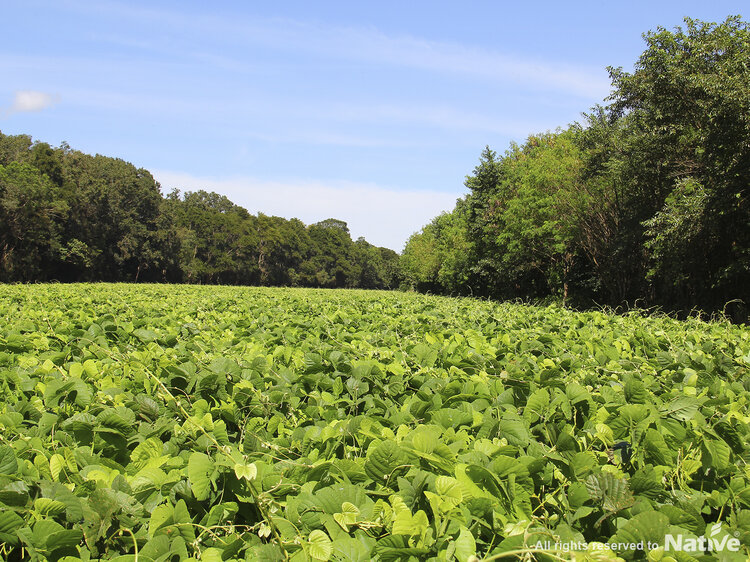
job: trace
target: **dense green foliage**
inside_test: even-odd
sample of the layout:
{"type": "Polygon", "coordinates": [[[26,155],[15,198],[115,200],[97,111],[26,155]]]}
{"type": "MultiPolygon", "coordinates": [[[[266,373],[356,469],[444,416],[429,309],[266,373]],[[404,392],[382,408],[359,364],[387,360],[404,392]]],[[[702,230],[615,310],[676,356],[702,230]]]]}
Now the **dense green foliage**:
{"type": "Polygon", "coordinates": [[[363,239],[352,241],[346,223],[331,219],[307,227],[298,220],[250,214],[221,195],[203,191],[162,195],[158,184],[149,172],[119,159],[83,154],[64,145],[56,149],[23,135],[7,136],[0,134],[0,281],[73,281],[90,280],[123,281],[150,281],[327,287],[390,288],[398,284],[396,251],[372,246],[363,239]]]}
{"type": "Polygon", "coordinates": [[[410,240],[404,252],[406,280],[416,288],[455,294],[471,294],[505,298],[557,295],[584,303],[659,305],[672,309],[720,310],[736,298],[727,308],[738,320],[746,320],[750,289],[750,29],[738,16],[717,25],[686,19],[686,29],[660,30],[644,35],[647,46],[631,73],[610,68],[613,92],[606,107],[596,107],[583,123],[555,133],[530,136],[522,146],[514,145],[501,157],[487,147],[466,185],[470,191],[451,214],[441,216],[410,240]]]}
{"type": "Polygon", "coordinates": [[[143,285],[0,285],[0,381],[4,398],[0,406],[0,556],[5,560],[233,561],[238,560],[468,560],[471,556],[512,558],[531,552],[536,560],[569,560],[569,553],[543,553],[545,541],[588,541],[590,553],[575,560],[644,559],[639,550],[597,551],[595,543],[653,542],[649,560],[697,560],[685,553],[666,559],[661,551],[666,533],[738,539],[740,553],[721,552],[721,561],[746,560],[750,547],[750,330],[729,324],[624,316],[390,292],[143,285]]]}

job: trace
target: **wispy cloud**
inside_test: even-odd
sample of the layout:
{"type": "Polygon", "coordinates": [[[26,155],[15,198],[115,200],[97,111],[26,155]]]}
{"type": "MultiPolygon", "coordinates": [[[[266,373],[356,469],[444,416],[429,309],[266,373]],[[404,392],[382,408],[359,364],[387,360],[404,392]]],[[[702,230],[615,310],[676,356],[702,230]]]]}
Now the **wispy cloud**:
{"type": "MultiPolygon", "coordinates": [[[[272,99],[262,96],[238,100],[230,98],[210,103],[197,99],[183,99],[165,95],[125,94],[121,92],[71,88],[64,90],[68,105],[145,115],[181,119],[188,115],[193,122],[221,123],[225,130],[235,130],[237,135],[273,143],[301,143],[313,145],[407,148],[439,143],[440,137],[433,136],[429,140],[396,134],[400,127],[417,127],[446,132],[470,132],[489,133],[521,138],[531,133],[546,130],[550,126],[541,119],[504,118],[493,114],[484,114],[442,104],[382,103],[341,103],[337,100],[312,102],[304,100],[272,99]],[[293,121],[294,127],[283,126],[289,118],[293,121]]],[[[454,134],[450,142],[459,142],[454,134]]]]}
{"type": "MultiPolygon", "coordinates": [[[[609,93],[610,82],[605,69],[568,61],[536,59],[484,48],[475,45],[433,40],[405,34],[388,34],[371,27],[348,27],[282,18],[247,18],[231,19],[215,14],[195,14],[152,8],[136,7],[116,2],[101,2],[93,8],[120,18],[131,18],[141,23],[146,21],[168,31],[176,37],[190,38],[194,32],[218,37],[223,45],[230,41],[238,47],[237,53],[253,45],[261,45],[283,51],[291,51],[312,55],[321,55],[335,59],[416,69],[457,76],[469,76],[496,83],[531,89],[551,90],[597,101],[609,93]]],[[[233,60],[223,52],[197,52],[189,47],[182,55],[219,61],[224,65],[240,68],[248,62],[241,60],[233,60]]],[[[160,42],[138,42],[137,47],[162,51],[166,47],[160,42]]],[[[82,9],[93,9],[87,2],[76,6],[82,9]]]]}
{"type": "Polygon", "coordinates": [[[166,191],[176,187],[183,191],[195,191],[202,189],[219,193],[252,212],[299,219],[308,224],[329,218],[337,218],[347,222],[354,239],[362,235],[371,243],[401,251],[408,237],[443,211],[452,210],[460,193],[417,190],[399,190],[373,184],[338,181],[328,182],[313,180],[266,181],[248,177],[222,178],[198,177],[182,173],[166,171],[155,171],[154,176],[166,191]]]}
{"type": "Polygon", "coordinates": [[[559,102],[572,120],[587,104],[578,99],[599,100],[609,92],[605,70],[552,60],[536,60],[479,46],[387,33],[371,27],[347,27],[318,22],[242,15],[232,18],[225,15],[139,6],[119,2],[66,0],[66,8],[102,14],[109,20],[126,23],[133,32],[125,35],[102,26],[84,38],[98,45],[110,44],[116,52],[128,51],[113,61],[106,47],[66,56],[4,56],[0,62],[0,69],[16,69],[17,74],[39,73],[56,80],[54,87],[61,90],[69,107],[97,108],[112,115],[133,115],[144,118],[187,120],[208,131],[221,129],[234,137],[276,143],[384,149],[453,145],[474,146],[507,138],[522,139],[531,133],[565,125],[548,106],[559,102]],[[465,97],[448,95],[455,83],[467,83],[465,97]],[[527,101],[538,96],[538,105],[527,101]]]}
{"type": "Polygon", "coordinates": [[[58,101],[58,97],[47,93],[31,90],[21,90],[15,92],[12,104],[4,110],[4,115],[9,116],[18,113],[39,112],[52,106],[58,101]]]}
{"type": "Polygon", "coordinates": [[[409,123],[439,129],[457,131],[471,131],[492,133],[510,136],[525,136],[533,132],[545,130],[548,126],[543,121],[525,120],[514,118],[503,118],[491,112],[483,113],[469,111],[443,104],[424,104],[420,105],[408,104],[374,104],[370,105],[352,105],[336,108],[339,119],[378,122],[409,123]]]}
{"type": "MultiPolygon", "coordinates": [[[[456,75],[471,76],[498,83],[507,83],[537,89],[560,91],[586,98],[599,97],[609,91],[609,81],[604,70],[558,61],[535,60],[485,49],[476,46],[429,40],[405,35],[400,36],[388,35],[376,30],[356,28],[332,28],[295,23],[294,27],[303,32],[302,36],[307,38],[306,48],[318,49],[332,55],[378,63],[412,68],[456,75]]],[[[295,33],[286,34],[288,40],[292,41],[295,33]]]]}

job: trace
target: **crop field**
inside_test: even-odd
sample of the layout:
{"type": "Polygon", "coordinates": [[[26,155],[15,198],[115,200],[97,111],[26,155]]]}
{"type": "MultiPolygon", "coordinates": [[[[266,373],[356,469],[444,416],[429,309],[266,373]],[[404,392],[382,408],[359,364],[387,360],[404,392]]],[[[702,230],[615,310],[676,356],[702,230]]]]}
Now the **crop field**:
{"type": "Polygon", "coordinates": [[[750,552],[750,330],[726,324],[546,308],[391,292],[144,285],[0,285],[0,558],[7,560],[229,561],[238,560],[386,561],[407,560],[747,560],[750,552]]]}

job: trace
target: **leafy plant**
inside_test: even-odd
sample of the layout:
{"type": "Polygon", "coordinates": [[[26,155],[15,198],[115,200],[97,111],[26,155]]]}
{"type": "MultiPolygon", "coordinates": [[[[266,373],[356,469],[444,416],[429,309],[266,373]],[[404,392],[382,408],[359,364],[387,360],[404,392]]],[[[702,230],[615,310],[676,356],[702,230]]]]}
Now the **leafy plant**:
{"type": "Polygon", "coordinates": [[[716,523],[741,541],[741,557],[750,547],[750,474],[748,470],[750,331],[727,324],[625,316],[385,292],[144,285],[0,285],[0,540],[1,558],[67,562],[75,560],[226,560],[426,560],[571,559],[575,554],[553,549],[554,542],[589,543],[575,559],[659,559],[666,532],[698,537],[716,523]],[[637,543],[643,541],[658,545],[650,551],[597,549],[599,543],[637,543]]]}

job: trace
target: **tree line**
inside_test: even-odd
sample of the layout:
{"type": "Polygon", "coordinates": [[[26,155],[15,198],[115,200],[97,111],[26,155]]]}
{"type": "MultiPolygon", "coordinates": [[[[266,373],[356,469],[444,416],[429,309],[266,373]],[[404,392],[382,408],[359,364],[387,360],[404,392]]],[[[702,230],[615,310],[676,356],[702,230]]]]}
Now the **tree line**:
{"type": "Polygon", "coordinates": [[[33,142],[28,135],[0,135],[0,282],[62,281],[138,281],[365,288],[391,288],[399,285],[397,252],[375,246],[362,239],[352,240],[346,223],[332,218],[308,226],[297,220],[259,214],[254,216],[222,195],[203,191],[180,193],[176,190],[163,196],[159,185],[148,171],[116,158],[88,155],[70,148],[66,143],[57,148],[43,142],[33,142]]]}
{"type": "Polygon", "coordinates": [[[718,24],[686,19],[686,27],[645,33],[646,48],[631,72],[609,67],[613,93],[567,129],[532,135],[500,154],[487,147],[465,182],[468,194],[410,238],[401,254],[351,238],[346,223],[332,218],[309,226],[297,220],[251,213],[218,194],[204,191],[164,194],[150,173],[122,160],[33,141],[28,135],[0,136],[0,281],[142,281],[326,287],[395,288],[502,299],[559,299],[571,305],[658,306],[668,310],[725,311],[746,322],[750,292],[750,32],[738,15],[718,24]]]}
{"type": "Polygon", "coordinates": [[[567,129],[531,136],[522,144],[513,144],[501,155],[487,147],[465,184],[469,191],[450,213],[443,213],[409,239],[400,260],[405,283],[419,290],[451,294],[468,294],[503,299],[552,297],[583,306],[593,304],[659,306],[669,310],[725,311],[746,322],[750,290],[750,31],[738,15],[718,24],[685,19],[686,26],[671,31],[661,28],[643,35],[647,46],[630,73],[611,67],[612,95],[567,129]]]}

